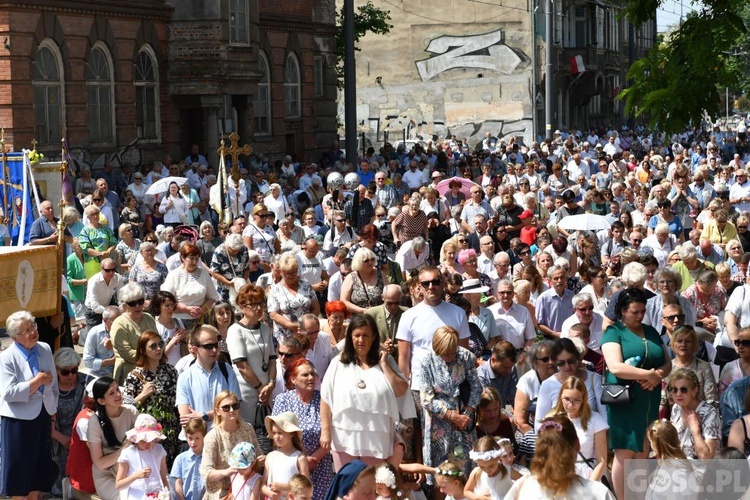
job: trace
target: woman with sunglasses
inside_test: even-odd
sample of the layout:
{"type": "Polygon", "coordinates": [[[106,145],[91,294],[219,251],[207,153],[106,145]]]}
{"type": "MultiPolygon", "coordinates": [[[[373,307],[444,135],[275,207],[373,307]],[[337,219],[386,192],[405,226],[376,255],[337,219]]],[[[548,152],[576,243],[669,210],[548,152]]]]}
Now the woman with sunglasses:
{"type": "Polygon", "coordinates": [[[537,409],[537,404],[540,387],[542,383],[555,373],[556,369],[555,363],[552,359],[550,353],[554,346],[553,342],[549,340],[542,340],[531,345],[527,354],[532,369],[520,377],[516,389],[516,394],[513,407],[513,421],[521,436],[519,440],[519,450],[530,461],[534,454],[536,434],[533,426],[537,409]]]}
{"type": "Polygon", "coordinates": [[[255,250],[259,255],[264,264],[264,268],[268,269],[268,265],[273,255],[280,252],[280,245],[279,240],[271,224],[275,218],[275,214],[268,209],[265,204],[256,204],[252,211],[253,221],[248,223],[242,233],[243,241],[246,247],[250,250],[255,250]]]}
{"type": "Polygon", "coordinates": [[[734,346],[736,351],[739,356],[738,358],[728,363],[722,368],[718,383],[718,390],[720,398],[732,383],[749,375],[750,375],[750,327],[741,328],[734,342],[734,346]]]}
{"type": "Polygon", "coordinates": [[[721,423],[718,411],[715,407],[699,399],[700,383],[696,374],[690,369],[680,368],[669,376],[668,391],[675,404],[672,408],[670,421],[676,428],[682,449],[688,459],[698,459],[705,460],[713,458],[721,439],[721,423]]]}
{"type": "Polygon", "coordinates": [[[154,317],[144,311],[144,293],[142,287],[136,283],[130,282],[122,287],[118,292],[117,296],[120,307],[125,311],[113,321],[110,331],[115,357],[114,379],[123,384],[127,376],[135,367],[137,356],[137,345],[142,332],[149,331],[158,331],[154,317]]]}
{"type": "Polygon", "coordinates": [[[366,310],[383,304],[382,294],[384,286],[383,274],[376,268],[377,258],[374,252],[365,247],[361,247],[355,253],[351,265],[352,272],[345,278],[341,286],[340,300],[345,303],[350,314],[363,314],[366,310]]]}
{"type": "Polygon", "coordinates": [[[176,389],[178,374],[175,368],[167,362],[167,355],[165,349],[165,343],[160,334],[154,330],[146,330],[140,336],[137,342],[135,367],[126,377],[124,386],[126,395],[134,398],[136,407],[142,413],[146,413],[154,417],[162,426],[162,432],[167,436],[162,444],[167,453],[167,463],[169,468],[181,449],[181,443],[179,439],[180,427],[180,421],[176,403],[176,389]]]}
{"type": "MultiPolygon", "coordinates": [[[[92,193],[91,200],[91,205],[99,209],[100,213],[99,217],[102,225],[109,227],[113,232],[115,228],[112,208],[106,204],[107,200],[104,194],[101,190],[97,189],[92,193]]],[[[87,218],[84,221],[84,226],[93,226],[91,219],[87,218]]]]}
{"type": "Polygon", "coordinates": [[[228,460],[234,447],[241,442],[248,442],[253,445],[258,455],[256,459],[260,467],[264,463],[265,458],[252,426],[240,417],[240,403],[237,395],[230,391],[226,390],[219,393],[214,400],[213,410],[214,414],[214,424],[205,437],[200,472],[206,488],[203,500],[219,500],[224,498],[230,493],[232,480],[237,473],[237,469],[229,466],[228,460]]]}
{"type": "Polygon", "coordinates": [[[538,399],[535,426],[535,430],[557,402],[562,385],[571,377],[575,377],[579,379],[585,384],[588,395],[588,402],[592,411],[598,413],[606,420],[605,407],[600,403],[602,391],[602,378],[598,373],[592,372],[581,366],[582,353],[575,341],[569,338],[556,339],[550,355],[557,368],[556,373],[541,383],[538,399]]]}
{"type": "Polygon", "coordinates": [[[81,358],[72,348],[64,347],[55,352],[54,359],[57,375],[59,393],[56,417],[52,430],[52,458],[58,466],[58,475],[51,491],[53,495],[62,496],[62,479],[66,476],[65,472],[73,425],[76,417],[83,405],[85,390],[84,380],[78,374],[78,368],[81,362],[81,358]]]}
{"type": "Polygon", "coordinates": [[[85,257],[86,262],[93,261],[99,262],[105,258],[112,257],[117,244],[117,240],[112,230],[109,226],[101,224],[100,217],[100,208],[94,205],[89,205],[84,211],[84,215],[88,223],[80,232],[78,236],[80,245],[85,257]]]}

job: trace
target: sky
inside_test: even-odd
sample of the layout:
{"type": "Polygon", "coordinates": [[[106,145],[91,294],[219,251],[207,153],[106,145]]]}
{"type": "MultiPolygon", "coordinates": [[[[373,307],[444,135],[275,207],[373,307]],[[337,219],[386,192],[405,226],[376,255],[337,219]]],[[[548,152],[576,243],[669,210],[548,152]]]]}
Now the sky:
{"type": "Polygon", "coordinates": [[[672,26],[679,24],[681,10],[683,15],[688,15],[686,14],[694,9],[690,1],[691,0],[665,0],[661,7],[657,11],[657,31],[660,33],[667,31],[672,26]]]}

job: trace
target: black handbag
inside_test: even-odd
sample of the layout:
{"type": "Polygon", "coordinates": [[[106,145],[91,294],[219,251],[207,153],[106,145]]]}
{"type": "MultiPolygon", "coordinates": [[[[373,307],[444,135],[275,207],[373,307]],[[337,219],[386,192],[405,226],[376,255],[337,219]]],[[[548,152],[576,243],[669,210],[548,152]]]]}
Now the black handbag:
{"type": "MultiPolygon", "coordinates": [[[[602,390],[601,403],[604,405],[610,405],[615,406],[628,404],[633,401],[632,384],[621,384],[617,383],[611,384],[602,383],[602,390]]],[[[645,349],[645,353],[644,357],[639,364],[639,367],[643,365],[648,357],[648,346],[647,339],[643,338],[645,349]]],[[[605,369],[605,377],[608,370],[605,369]]]]}
{"type": "Polygon", "coordinates": [[[268,405],[258,402],[256,407],[255,418],[253,423],[253,427],[259,444],[264,454],[270,453],[273,449],[273,441],[269,436],[265,424],[265,418],[271,415],[271,409],[268,405]]]}

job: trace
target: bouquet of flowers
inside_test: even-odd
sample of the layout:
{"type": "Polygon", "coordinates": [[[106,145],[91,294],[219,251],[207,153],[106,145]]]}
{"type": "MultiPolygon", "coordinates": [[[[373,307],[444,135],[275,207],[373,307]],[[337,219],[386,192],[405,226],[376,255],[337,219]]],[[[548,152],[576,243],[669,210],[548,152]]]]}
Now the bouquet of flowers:
{"type": "Polygon", "coordinates": [[[158,500],[171,500],[170,490],[166,487],[163,487],[161,490],[148,493],[146,496],[146,498],[158,500]]]}
{"type": "Polygon", "coordinates": [[[34,150],[30,151],[29,154],[29,160],[32,165],[38,164],[40,161],[44,160],[44,155],[36,150],[35,148],[34,150]]]}

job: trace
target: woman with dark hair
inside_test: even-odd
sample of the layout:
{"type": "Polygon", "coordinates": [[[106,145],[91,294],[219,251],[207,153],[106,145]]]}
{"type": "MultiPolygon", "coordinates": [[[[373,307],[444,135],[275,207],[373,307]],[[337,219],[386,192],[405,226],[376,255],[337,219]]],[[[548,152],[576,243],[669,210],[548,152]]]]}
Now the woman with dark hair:
{"type": "Polygon", "coordinates": [[[569,419],[563,416],[556,416],[544,420],[540,426],[536,444],[536,453],[531,465],[531,475],[517,480],[505,498],[530,498],[541,500],[564,498],[577,498],[591,500],[616,500],[611,492],[600,482],[580,477],[576,473],[575,467],[580,446],[576,429],[569,419]]]}
{"type": "Polygon", "coordinates": [[[587,267],[586,272],[586,281],[588,284],[583,287],[579,293],[587,293],[591,296],[593,304],[595,310],[603,312],[606,308],[609,301],[608,292],[608,286],[607,275],[601,266],[592,265],[587,267]]]}
{"type": "Polygon", "coordinates": [[[220,345],[218,360],[224,362],[231,364],[231,359],[228,352],[227,341],[229,328],[235,323],[234,308],[229,302],[219,301],[213,305],[209,313],[208,320],[208,324],[215,327],[219,332],[218,341],[220,345]]]}
{"type": "Polygon", "coordinates": [[[321,386],[321,447],[331,449],[336,470],[358,457],[367,463],[374,465],[388,458],[393,452],[394,437],[393,432],[395,423],[399,421],[399,405],[397,399],[408,391],[408,383],[399,370],[387,348],[381,348],[377,325],[370,315],[354,315],[346,332],[343,351],[331,361],[321,386]]]}
{"type": "Polygon", "coordinates": [[[173,294],[165,291],[159,291],[153,297],[150,304],[149,309],[150,314],[155,318],[157,330],[165,344],[164,353],[167,357],[167,362],[173,366],[181,359],[181,345],[187,336],[188,333],[181,320],[173,317],[174,310],[177,302],[173,294]]]}
{"type": "Polygon", "coordinates": [[[614,488],[618,498],[624,498],[624,464],[626,459],[647,458],[649,444],[646,440],[646,429],[658,416],[662,380],[671,372],[671,361],[659,333],[650,326],[643,324],[647,301],[644,291],[629,288],[620,293],[615,309],[618,321],[606,329],[601,340],[601,349],[607,364],[606,383],[629,385],[632,399],[628,404],[610,405],[606,409],[610,428],[610,448],[614,450],[615,457],[612,469],[614,488]]]}
{"type": "Polygon", "coordinates": [[[177,304],[175,308],[175,316],[183,321],[186,329],[190,329],[213,305],[220,297],[208,271],[200,266],[201,254],[200,248],[191,242],[181,246],[180,251],[181,266],[169,272],[160,290],[171,292],[177,300],[177,304]]]}
{"type": "Polygon", "coordinates": [[[176,405],[176,388],[178,375],[176,370],[167,360],[164,341],[157,331],[146,331],[141,334],[137,344],[136,366],[128,375],[125,380],[125,394],[135,399],[136,406],[141,413],[146,413],[154,417],[162,426],[166,439],[162,444],[167,453],[167,462],[170,468],[173,461],[180,451],[181,445],[178,437],[180,430],[180,420],[176,405]]]}
{"type": "Polygon", "coordinates": [[[320,413],[321,399],[320,391],[315,389],[317,378],[317,374],[313,365],[308,359],[301,358],[293,361],[284,374],[294,388],[275,397],[272,415],[278,415],[285,412],[291,412],[298,416],[299,426],[302,431],[302,444],[306,450],[310,473],[310,479],[313,483],[313,500],[323,500],[333,478],[332,458],[328,450],[320,446],[321,426],[321,417],[320,413]]]}
{"type": "Polygon", "coordinates": [[[164,215],[164,220],[165,224],[174,227],[189,223],[188,214],[188,203],[180,191],[178,184],[173,181],[169,185],[167,194],[162,199],[160,203],[160,210],[164,215]]]}
{"type": "Polygon", "coordinates": [[[93,465],[92,472],[97,495],[103,499],[115,499],[119,497],[115,484],[117,464],[122,444],[125,440],[126,432],[134,427],[136,419],[139,413],[135,406],[123,404],[120,389],[117,383],[114,379],[105,376],[98,379],[94,382],[92,393],[95,404],[95,413],[90,418],[87,431],[87,439],[93,465]]]}

